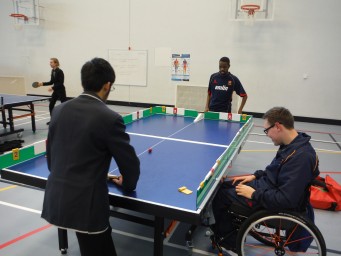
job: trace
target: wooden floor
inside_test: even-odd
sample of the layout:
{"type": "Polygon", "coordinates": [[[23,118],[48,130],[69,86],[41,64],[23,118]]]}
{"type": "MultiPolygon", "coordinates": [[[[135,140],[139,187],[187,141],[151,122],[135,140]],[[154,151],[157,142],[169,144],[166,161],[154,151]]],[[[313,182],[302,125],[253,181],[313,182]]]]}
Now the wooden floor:
{"type": "MultiPolygon", "coordinates": [[[[50,225],[40,218],[40,214],[42,206],[43,191],[0,180],[0,256],[42,256],[59,255],[57,233],[56,228],[50,225]]],[[[307,133],[312,136],[312,143],[320,158],[320,169],[324,177],[327,173],[341,183],[341,127],[337,126],[296,122],[296,129],[307,133]]],[[[274,157],[276,150],[270,139],[263,134],[262,119],[255,119],[255,125],[249,137],[237,159],[233,164],[229,175],[235,175],[251,173],[255,170],[264,168],[274,157]]],[[[144,255],[153,255],[153,232],[151,228],[121,220],[110,218],[113,229],[113,238],[119,255],[131,256],[144,255]]],[[[315,210],[316,218],[316,223],[325,238],[328,250],[328,255],[341,255],[340,234],[339,227],[341,223],[341,213],[315,210]]],[[[30,130],[30,119],[19,119],[15,121],[16,127],[24,127],[23,138],[26,146],[34,142],[46,139],[49,118],[48,107],[47,103],[36,104],[37,116],[37,130],[35,134],[30,130]]],[[[178,222],[172,233],[164,241],[164,256],[176,256],[189,255],[185,242],[185,232],[189,226],[178,222]]],[[[198,227],[194,234],[193,244],[193,256],[205,255],[217,255],[217,251],[211,247],[210,241],[206,235],[207,227],[198,227]]],[[[76,256],[80,254],[76,238],[73,232],[69,232],[69,246],[68,255],[76,256]]],[[[124,115],[140,108],[116,106],[109,107],[124,115]]],[[[15,135],[0,137],[0,141],[17,139],[15,135]]]]}

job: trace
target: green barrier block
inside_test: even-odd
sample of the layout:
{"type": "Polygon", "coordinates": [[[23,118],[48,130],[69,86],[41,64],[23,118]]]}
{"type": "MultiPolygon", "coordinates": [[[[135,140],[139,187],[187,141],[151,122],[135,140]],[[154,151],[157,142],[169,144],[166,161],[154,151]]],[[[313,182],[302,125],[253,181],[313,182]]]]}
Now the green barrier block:
{"type": "Polygon", "coordinates": [[[189,117],[193,117],[193,118],[197,117],[198,113],[198,111],[193,110],[189,110],[185,109],[184,114],[184,116],[189,117]]]}
{"type": "Polygon", "coordinates": [[[143,117],[148,117],[153,115],[153,110],[154,109],[151,108],[143,110],[143,117]]]}
{"type": "Polygon", "coordinates": [[[207,119],[219,120],[219,113],[215,112],[205,112],[204,118],[207,119]]]}
{"type": "Polygon", "coordinates": [[[13,160],[13,156],[12,152],[7,153],[4,155],[0,156],[0,169],[6,168],[13,165],[20,163],[33,158],[37,156],[45,154],[46,153],[42,153],[37,155],[34,154],[34,146],[30,146],[30,147],[19,149],[19,159],[17,160],[13,160]]]}
{"type": "Polygon", "coordinates": [[[124,124],[128,124],[133,122],[132,114],[128,114],[130,115],[123,116],[123,118],[124,124]]]}
{"type": "Polygon", "coordinates": [[[167,113],[162,111],[162,107],[160,106],[155,106],[157,107],[153,107],[153,114],[164,114],[167,113]]]}

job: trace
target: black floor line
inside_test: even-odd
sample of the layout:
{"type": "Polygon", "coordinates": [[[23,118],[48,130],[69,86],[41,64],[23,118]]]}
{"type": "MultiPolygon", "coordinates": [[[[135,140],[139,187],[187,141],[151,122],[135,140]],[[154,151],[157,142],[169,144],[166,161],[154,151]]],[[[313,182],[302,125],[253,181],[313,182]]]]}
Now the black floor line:
{"type": "Polygon", "coordinates": [[[337,141],[333,136],[332,134],[329,134],[333,141],[336,142],[336,146],[341,150],[341,146],[339,142],[337,142],[337,141]]]}

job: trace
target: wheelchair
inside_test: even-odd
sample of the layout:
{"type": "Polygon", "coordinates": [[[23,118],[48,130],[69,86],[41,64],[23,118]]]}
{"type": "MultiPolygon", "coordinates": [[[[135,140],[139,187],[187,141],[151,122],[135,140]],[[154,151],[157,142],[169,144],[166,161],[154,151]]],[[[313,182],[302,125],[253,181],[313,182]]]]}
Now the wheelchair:
{"type": "MultiPolygon", "coordinates": [[[[275,255],[279,256],[288,255],[313,255],[326,256],[326,245],[323,236],[315,224],[309,219],[305,217],[306,213],[301,213],[285,211],[273,212],[262,209],[252,212],[248,209],[239,205],[232,204],[227,213],[232,215],[233,225],[237,233],[236,240],[236,246],[235,251],[239,256],[250,255],[275,255]]],[[[223,256],[223,241],[236,233],[232,232],[223,238],[215,239],[213,235],[211,238],[213,247],[217,247],[219,256],[223,256]]]]}

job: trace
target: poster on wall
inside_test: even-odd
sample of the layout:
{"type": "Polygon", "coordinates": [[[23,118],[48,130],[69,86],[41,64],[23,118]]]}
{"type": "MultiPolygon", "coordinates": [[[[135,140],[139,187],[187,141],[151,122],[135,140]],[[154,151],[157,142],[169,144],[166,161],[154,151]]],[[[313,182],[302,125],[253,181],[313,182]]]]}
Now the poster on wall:
{"type": "Polygon", "coordinates": [[[190,79],[190,54],[172,54],[172,81],[189,81],[190,79]]]}
{"type": "Polygon", "coordinates": [[[147,86],[147,50],[121,50],[109,49],[108,54],[108,60],[115,70],[116,78],[115,84],[120,85],[147,86]]]}

